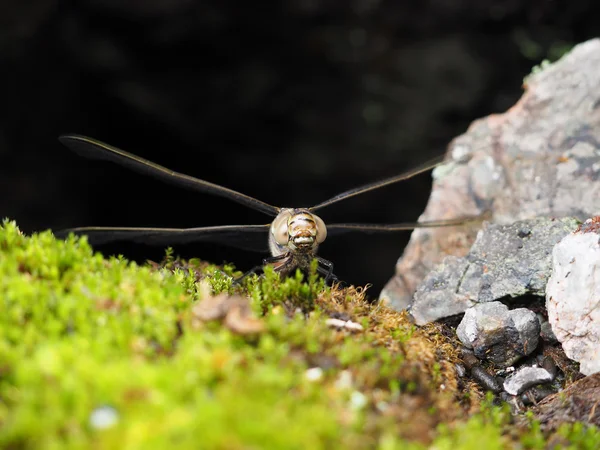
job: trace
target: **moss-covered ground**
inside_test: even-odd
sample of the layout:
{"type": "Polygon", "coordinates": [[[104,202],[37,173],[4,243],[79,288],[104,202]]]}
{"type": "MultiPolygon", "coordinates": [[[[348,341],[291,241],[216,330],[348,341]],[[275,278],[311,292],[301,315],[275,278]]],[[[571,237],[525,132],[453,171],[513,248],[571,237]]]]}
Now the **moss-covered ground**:
{"type": "MultiPolygon", "coordinates": [[[[233,269],[195,261],[181,261],[168,255],[164,262],[140,266],[123,258],[106,258],[92,250],[84,237],[57,241],[49,231],[25,237],[13,222],[5,221],[0,228],[0,449],[145,449],[418,449],[423,448],[454,449],[546,448],[547,438],[533,418],[526,427],[517,427],[506,406],[495,405],[476,385],[457,377],[454,364],[458,359],[454,334],[440,325],[415,328],[404,315],[366,301],[364,288],[327,288],[319,278],[298,276],[281,280],[269,270],[264,277],[252,277],[242,287],[232,284],[233,269]]],[[[599,430],[575,424],[560,428],[561,441],[579,448],[600,448],[599,430]]]]}

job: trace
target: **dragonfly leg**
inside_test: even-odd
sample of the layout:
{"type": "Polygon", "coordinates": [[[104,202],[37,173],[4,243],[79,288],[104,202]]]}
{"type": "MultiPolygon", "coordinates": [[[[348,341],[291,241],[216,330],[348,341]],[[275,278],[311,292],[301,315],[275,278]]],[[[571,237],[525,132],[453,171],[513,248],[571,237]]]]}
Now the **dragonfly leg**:
{"type": "Polygon", "coordinates": [[[263,265],[258,265],[249,270],[239,277],[233,280],[233,284],[235,285],[239,285],[245,278],[263,269],[263,265]]]}
{"type": "Polygon", "coordinates": [[[334,282],[339,282],[338,278],[333,273],[333,267],[334,267],[332,262],[323,258],[317,256],[316,260],[317,259],[319,263],[326,267],[326,269],[322,268],[323,267],[318,267],[318,272],[325,275],[325,283],[334,282]]]}
{"type": "Polygon", "coordinates": [[[271,263],[278,262],[284,259],[289,255],[284,254],[282,255],[272,257],[264,258],[261,265],[258,265],[246,272],[241,276],[233,281],[233,284],[240,284],[246,277],[258,272],[259,271],[263,270],[265,266],[271,263]]]}
{"type": "Polygon", "coordinates": [[[327,269],[320,267],[317,268],[318,273],[322,275],[324,278],[327,285],[331,280],[331,283],[339,282],[338,278],[333,274],[329,275],[327,269]]]}

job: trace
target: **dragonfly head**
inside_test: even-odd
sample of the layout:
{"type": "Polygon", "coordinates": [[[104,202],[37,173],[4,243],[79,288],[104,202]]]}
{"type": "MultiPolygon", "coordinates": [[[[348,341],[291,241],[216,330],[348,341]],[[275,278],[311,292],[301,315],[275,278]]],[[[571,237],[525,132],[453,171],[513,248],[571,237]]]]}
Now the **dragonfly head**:
{"type": "Polygon", "coordinates": [[[295,209],[287,208],[282,210],[272,223],[270,240],[271,246],[271,251],[275,257],[288,251],[308,252],[312,251],[314,252],[325,239],[327,235],[326,227],[322,219],[314,214],[310,213],[307,209],[295,209]]]}

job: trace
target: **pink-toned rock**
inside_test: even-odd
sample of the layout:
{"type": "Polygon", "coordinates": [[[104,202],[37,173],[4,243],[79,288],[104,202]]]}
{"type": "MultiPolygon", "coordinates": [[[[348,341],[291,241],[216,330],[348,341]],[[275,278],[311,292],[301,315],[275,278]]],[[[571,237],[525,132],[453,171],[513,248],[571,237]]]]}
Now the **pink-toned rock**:
{"type": "MultiPolygon", "coordinates": [[[[444,219],[465,215],[480,214],[487,210],[491,211],[491,221],[503,224],[539,216],[561,217],[570,216],[585,219],[600,211],[600,81],[600,39],[593,39],[577,46],[557,62],[534,72],[525,81],[525,93],[517,104],[507,112],[489,116],[474,122],[465,134],[454,139],[448,149],[447,163],[434,171],[433,191],[420,221],[444,219]]],[[[466,226],[415,230],[408,245],[396,266],[396,274],[380,293],[380,299],[397,309],[404,309],[409,305],[414,291],[423,278],[447,255],[464,256],[473,242],[480,224],[466,226]]]]}
{"type": "Polygon", "coordinates": [[[548,313],[548,320],[556,337],[561,344],[567,356],[580,363],[580,371],[586,376],[600,371],[600,280],[598,276],[600,272],[600,217],[594,217],[581,226],[580,230],[568,235],[554,246],[552,256],[553,263],[552,274],[548,282],[546,293],[546,306],[548,313]]]}

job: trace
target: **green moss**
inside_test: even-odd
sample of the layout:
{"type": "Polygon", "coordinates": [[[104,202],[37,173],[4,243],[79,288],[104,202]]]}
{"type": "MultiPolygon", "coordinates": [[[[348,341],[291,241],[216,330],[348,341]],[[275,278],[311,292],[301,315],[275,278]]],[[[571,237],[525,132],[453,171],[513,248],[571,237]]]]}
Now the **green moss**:
{"type": "MultiPolygon", "coordinates": [[[[307,365],[301,360],[280,361],[288,354],[289,345],[281,336],[292,337],[303,329],[296,320],[284,325],[282,317],[273,316],[268,321],[275,334],[267,334],[257,343],[251,344],[218,325],[194,331],[186,317],[196,293],[193,269],[155,270],[116,258],[106,260],[99,254],[94,254],[84,238],[56,242],[49,232],[27,237],[20,234],[14,223],[6,222],[0,232],[0,275],[3,281],[0,293],[4,313],[0,317],[0,359],[3,363],[0,385],[0,443],[4,446],[30,448],[79,447],[93,444],[101,448],[162,448],[175,444],[193,449],[200,442],[203,448],[241,448],[268,442],[271,448],[325,448],[327,444],[341,439],[337,418],[330,413],[333,404],[344,400],[320,395],[320,385],[306,382],[301,376],[307,365]],[[116,425],[109,430],[94,430],[89,422],[92,412],[101,405],[110,405],[119,417],[116,425]]],[[[213,271],[212,284],[220,290],[228,285],[213,271]]],[[[292,339],[304,343],[312,337],[309,333],[304,340],[292,339]]]]}
{"type": "Polygon", "coordinates": [[[598,449],[600,441],[600,429],[577,422],[577,423],[562,424],[557,431],[558,436],[564,439],[564,448],[572,449],[593,450],[598,449]]]}
{"type": "Polygon", "coordinates": [[[561,41],[553,42],[547,49],[544,57],[544,52],[541,45],[528,38],[526,34],[522,33],[517,33],[515,36],[516,41],[521,49],[522,53],[526,58],[539,61],[539,63],[533,66],[529,74],[524,77],[523,82],[525,86],[530,83],[532,77],[537,74],[542,72],[564,56],[573,49],[573,44],[561,41]]]}
{"type": "MultiPolygon", "coordinates": [[[[170,252],[161,264],[137,265],[122,258],[105,258],[92,250],[84,237],[56,241],[50,232],[23,236],[13,222],[4,221],[0,233],[0,448],[20,449],[89,448],[165,449],[332,448],[426,448],[433,443],[438,448],[471,448],[474,442],[482,448],[498,448],[510,441],[502,410],[491,406],[478,414],[481,392],[470,383],[460,387],[452,365],[456,359],[453,343],[444,337],[437,325],[417,329],[404,315],[366,301],[363,288],[327,288],[313,270],[306,281],[301,274],[282,280],[268,269],[265,277],[250,277],[241,288],[231,283],[238,274],[232,266],[218,267],[199,260],[180,261],[170,252]],[[251,307],[265,325],[260,333],[246,336],[236,334],[222,321],[200,321],[193,309],[202,301],[221,292],[248,294],[251,307]],[[332,316],[363,326],[360,332],[332,329],[325,321],[332,316]],[[103,411],[108,417],[104,423],[97,418],[103,411]]],[[[570,431],[569,439],[577,443],[597,442],[597,433],[570,431]]]]}
{"type": "Polygon", "coordinates": [[[300,271],[296,271],[295,275],[283,279],[275,272],[271,266],[266,267],[264,271],[264,277],[253,276],[246,284],[246,288],[252,297],[256,304],[260,304],[264,312],[272,310],[272,308],[280,306],[289,309],[300,308],[304,313],[312,310],[314,306],[314,301],[319,293],[327,289],[323,279],[318,277],[316,260],[314,259],[308,279],[304,283],[304,276],[300,271]]]}

